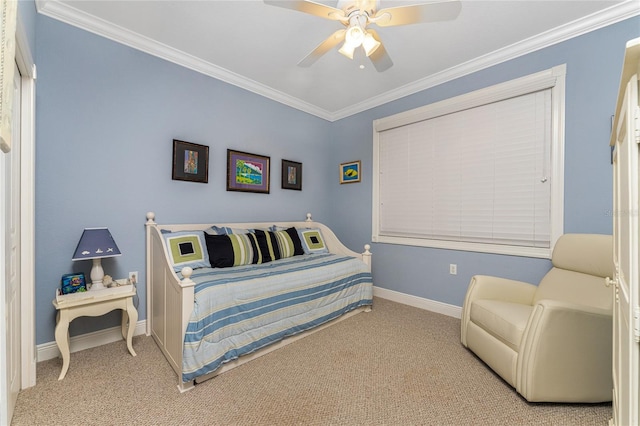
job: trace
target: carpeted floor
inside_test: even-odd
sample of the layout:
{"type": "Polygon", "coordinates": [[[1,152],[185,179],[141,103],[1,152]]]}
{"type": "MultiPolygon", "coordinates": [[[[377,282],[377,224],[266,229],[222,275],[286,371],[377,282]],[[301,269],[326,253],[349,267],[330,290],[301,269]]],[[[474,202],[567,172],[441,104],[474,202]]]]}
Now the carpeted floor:
{"type": "Polygon", "coordinates": [[[62,365],[60,358],[38,363],[37,386],[20,392],[12,424],[20,425],[284,425],[606,425],[612,414],[611,404],[576,405],[554,404],[529,404],[459,343],[460,320],[377,298],[372,312],[360,314],[203,383],[181,395],[176,388],[177,377],[151,338],[144,336],[134,338],[135,358],[129,355],[124,341],[73,353],[69,371],[63,382],[57,380],[62,365]]]}

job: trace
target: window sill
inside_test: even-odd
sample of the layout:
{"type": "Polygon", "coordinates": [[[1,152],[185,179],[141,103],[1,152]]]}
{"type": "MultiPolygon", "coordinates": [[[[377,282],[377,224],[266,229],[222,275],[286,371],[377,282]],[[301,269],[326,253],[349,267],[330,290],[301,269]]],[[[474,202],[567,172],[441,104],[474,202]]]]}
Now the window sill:
{"type": "Polygon", "coordinates": [[[375,243],[381,243],[434,248],[485,253],[506,255],[536,258],[551,259],[553,247],[549,248],[541,248],[507,245],[481,243],[463,242],[430,239],[414,237],[403,237],[374,235],[371,240],[375,243]]]}

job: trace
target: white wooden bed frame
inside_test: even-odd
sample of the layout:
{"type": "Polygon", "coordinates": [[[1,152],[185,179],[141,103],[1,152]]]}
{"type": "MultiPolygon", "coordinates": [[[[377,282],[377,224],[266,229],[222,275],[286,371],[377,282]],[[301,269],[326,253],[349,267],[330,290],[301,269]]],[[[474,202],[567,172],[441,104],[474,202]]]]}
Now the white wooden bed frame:
{"type": "Polygon", "coordinates": [[[192,272],[191,268],[184,268],[181,272],[185,279],[180,280],[172,268],[165,248],[164,239],[161,234],[161,230],[176,231],[206,230],[213,225],[249,229],[267,229],[274,225],[285,227],[307,228],[311,227],[320,229],[326,245],[331,253],[346,255],[361,258],[371,272],[371,256],[369,244],[363,246],[365,250],[361,255],[345,247],[328,227],[311,219],[311,214],[307,214],[307,220],[298,222],[219,223],[211,224],[182,224],[160,225],[155,222],[155,214],[150,211],[147,215],[146,230],[146,291],[147,309],[146,334],[151,335],[178,376],[178,389],[182,392],[192,389],[194,385],[245,363],[358,313],[372,310],[369,306],[359,308],[320,326],[288,338],[227,363],[214,372],[189,382],[182,382],[182,361],[184,336],[193,307],[194,297],[194,283],[190,278],[192,272]]]}

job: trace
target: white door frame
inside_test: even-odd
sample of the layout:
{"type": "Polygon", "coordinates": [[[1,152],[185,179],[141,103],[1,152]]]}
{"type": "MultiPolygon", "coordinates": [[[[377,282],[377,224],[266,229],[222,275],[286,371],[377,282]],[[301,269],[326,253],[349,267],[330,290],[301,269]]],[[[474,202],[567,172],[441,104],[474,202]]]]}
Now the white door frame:
{"type": "Polygon", "coordinates": [[[34,386],[36,382],[36,363],[37,359],[35,335],[35,91],[36,69],[30,49],[28,38],[18,10],[16,30],[16,62],[21,74],[21,93],[22,97],[21,120],[21,225],[21,316],[22,389],[34,386]]]}
{"type": "MultiPolygon", "coordinates": [[[[18,12],[16,27],[16,40],[15,62],[20,74],[17,90],[20,97],[20,131],[14,133],[20,137],[20,142],[14,145],[19,150],[20,166],[12,169],[16,182],[20,182],[18,198],[19,209],[24,213],[24,219],[16,233],[20,235],[18,243],[20,262],[16,275],[22,275],[19,284],[19,299],[20,325],[18,329],[12,331],[20,343],[20,365],[18,389],[23,389],[35,385],[36,374],[35,339],[34,267],[35,263],[34,236],[34,212],[35,176],[34,172],[35,128],[35,69],[26,33],[18,12]],[[22,244],[23,235],[25,239],[22,244]]],[[[0,404],[2,408],[0,415],[0,422],[6,422],[12,409],[7,404],[11,404],[9,383],[2,380],[0,392],[0,404]]],[[[3,301],[0,305],[0,328],[3,328],[3,340],[6,336],[7,316],[6,307],[3,301]]],[[[2,343],[2,352],[0,356],[4,361],[9,356],[12,349],[2,343]]],[[[1,226],[4,230],[6,224],[3,217],[1,226]]],[[[4,248],[5,242],[3,237],[0,252],[4,248]]]]}

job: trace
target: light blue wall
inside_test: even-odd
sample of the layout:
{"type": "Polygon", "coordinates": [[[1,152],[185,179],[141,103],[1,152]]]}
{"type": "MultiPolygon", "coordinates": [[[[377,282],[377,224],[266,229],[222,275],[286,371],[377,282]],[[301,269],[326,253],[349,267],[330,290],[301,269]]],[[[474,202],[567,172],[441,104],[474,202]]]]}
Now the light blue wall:
{"type": "MultiPolygon", "coordinates": [[[[105,272],[117,278],[126,277],[129,271],[139,271],[143,283],[145,278],[144,222],[147,211],[154,211],[160,223],[202,223],[258,220],[303,220],[308,211],[319,221],[327,218],[331,209],[326,182],[329,122],[51,19],[39,15],[37,22],[37,59],[36,258],[36,327],[38,344],[54,341],[55,311],[51,303],[62,274],[82,271],[89,275],[90,262],[71,263],[71,257],[84,227],[106,226],[110,229],[123,255],[103,262],[105,272]],[[226,148],[271,156],[271,191],[269,195],[226,191],[226,148]],[[171,180],[173,138],[210,146],[209,184],[171,180]],[[303,191],[281,190],[281,159],[303,162],[303,191]]],[[[71,335],[115,324],[117,316],[114,312],[108,320],[90,318],[72,322],[71,335]]],[[[144,285],[138,287],[140,320],[146,318],[144,285]]]]}
{"type": "MultiPolygon", "coordinates": [[[[332,196],[343,209],[335,210],[330,220],[336,232],[352,246],[371,239],[372,121],[377,119],[540,71],[563,63],[567,63],[566,92],[565,171],[565,232],[611,233],[612,177],[609,143],[611,117],[614,113],[624,51],[626,41],[640,36],[640,18],[636,17],[617,24],[524,56],[342,120],[332,125],[333,162],[337,163],[361,158],[363,162],[363,183],[352,185],[333,185],[332,196]]],[[[471,276],[477,274],[497,275],[536,283],[548,270],[550,262],[546,260],[384,244],[372,244],[374,281],[376,286],[446,303],[461,306],[471,276]],[[449,275],[449,263],[458,264],[458,275],[449,275]]]]}
{"type": "MultiPolygon", "coordinates": [[[[128,271],[138,270],[144,282],[144,219],[147,211],[155,210],[159,222],[210,222],[302,219],[308,210],[316,219],[329,225],[350,248],[358,250],[371,239],[371,192],[372,120],[524,75],[567,62],[567,111],[565,231],[611,233],[611,176],[607,145],[610,119],[614,107],[625,41],[639,35],[638,18],[586,35],[334,123],[330,123],[205,76],[39,15],[36,19],[37,107],[36,209],[36,327],[38,344],[54,341],[55,312],[51,303],[61,275],[74,271],[89,272],[90,265],[69,260],[84,227],[108,226],[123,253],[121,257],[104,261],[105,270],[115,277],[125,277],[128,271]],[[271,195],[225,192],[226,148],[272,156],[271,195]],[[174,138],[210,146],[209,184],[171,181],[171,145],[174,138]],[[303,191],[280,190],[280,160],[284,158],[304,163],[303,191]],[[363,183],[339,185],[337,164],[353,160],[363,160],[363,183]]],[[[460,306],[471,274],[484,273],[535,281],[548,269],[548,261],[514,257],[374,244],[374,279],[377,286],[460,306]],[[448,263],[458,263],[458,276],[448,276],[448,263]]],[[[103,318],[72,322],[72,336],[117,324],[116,314],[103,318]]],[[[144,286],[140,286],[140,319],[146,318],[144,286]]]]}
{"type": "Polygon", "coordinates": [[[18,3],[18,17],[20,20],[28,40],[29,46],[32,56],[35,56],[35,42],[36,38],[35,34],[36,30],[36,18],[37,14],[34,0],[20,0],[18,3]]]}

